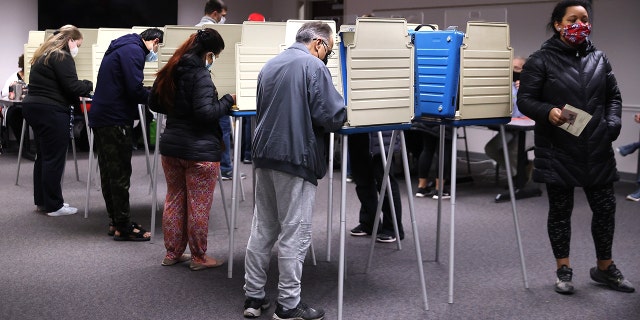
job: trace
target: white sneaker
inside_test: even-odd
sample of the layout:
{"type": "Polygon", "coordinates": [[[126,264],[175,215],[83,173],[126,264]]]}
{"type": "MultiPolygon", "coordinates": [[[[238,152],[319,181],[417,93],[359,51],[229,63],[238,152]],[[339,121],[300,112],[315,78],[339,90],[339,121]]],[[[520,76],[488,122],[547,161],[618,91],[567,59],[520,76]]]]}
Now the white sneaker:
{"type": "Polygon", "coordinates": [[[56,211],[47,213],[48,216],[55,217],[59,216],[72,215],[77,213],[78,209],[74,207],[66,206],[62,205],[64,206],[62,207],[56,211]]]}
{"type": "MultiPolygon", "coordinates": [[[[46,212],[46,210],[45,206],[37,206],[36,211],[41,212],[46,212]]],[[[63,207],[69,207],[69,204],[67,203],[63,203],[63,207]]]]}

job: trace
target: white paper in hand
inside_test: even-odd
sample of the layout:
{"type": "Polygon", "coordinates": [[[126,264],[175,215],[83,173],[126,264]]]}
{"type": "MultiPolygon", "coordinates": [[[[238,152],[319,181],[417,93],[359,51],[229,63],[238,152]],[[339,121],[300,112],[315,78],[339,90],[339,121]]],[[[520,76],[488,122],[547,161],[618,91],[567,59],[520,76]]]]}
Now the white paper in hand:
{"type": "Polygon", "coordinates": [[[588,113],[580,109],[574,107],[570,105],[566,104],[561,112],[561,116],[568,120],[559,127],[578,137],[591,119],[593,117],[588,113]]]}

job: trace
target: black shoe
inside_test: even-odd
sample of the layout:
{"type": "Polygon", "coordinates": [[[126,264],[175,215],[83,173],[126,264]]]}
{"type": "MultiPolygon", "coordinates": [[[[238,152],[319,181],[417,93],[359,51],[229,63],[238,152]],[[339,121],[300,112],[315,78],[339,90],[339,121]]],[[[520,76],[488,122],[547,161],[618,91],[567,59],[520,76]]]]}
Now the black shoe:
{"type": "Polygon", "coordinates": [[[611,263],[607,269],[608,270],[601,270],[596,267],[590,268],[590,273],[591,279],[596,282],[608,285],[612,289],[623,292],[631,293],[635,291],[635,289],[629,281],[625,279],[621,272],[619,271],[614,263],[611,263]]]}
{"type": "Polygon", "coordinates": [[[251,298],[250,297],[245,300],[244,305],[244,310],[243,315],[247,318],[255,318],[259,317],[262,313],[262,311],[267,309],[271,306],[269,300],[265,299],[251,298]]]}
{"type": "Polygon", "coordinates": [[[274,314],[272,318],[274,320],[319,320],[323,319],[325,314],[324,310],[320,309],[316,309],[312,308],[301,302],[294,308],[286,311],[285,312],[283,307],[278,302],[276,305],[276,309],[274,314]]]}
{"type": "Polygon", "coordinates": [[[555,291],[562,294],[572,294],[574,291],[574,287],[572,283],[572,269],[565,265],[562,265],[556,272],[557,278],[555,286],[555,291]]]}
{"type": "Polygon", "coordinates": [[[377,236],[376,241],[378,242],[387,243],[391,243],[396,241],[397,240],[395,236],[384,234],[386,233],[379,233],[377,236]]]}
{"type": "MultiPolygon", "coordinates": [[[[444,188],[442,195],[442,199],[450,199],[451,197],[449,190],[445,189],[444,188]]],[[[431,198],[436,200],[440,197],[439,196],[438,190],[434,190],[434,194],[431,198]]]]}
{"type": "Polygon", "coordinates": [[[430,187],[421,188],[419,187],[415,195],[417,197],[432,197],[434,193],[433,194],[433,189],[429,188],[430,187]]]}
{"type": "Polygon", "coordinates": [[[231,171],[223,171],[225,172],[221,172],[221,176],[222,180],[232,180],[232,176],[233,172],[231,171]]]}
{"type": "Polygon", "coordinates": [[[31,152],[23,152],[22,154],[22,158],[33,161],[37,160],[36,159],[36,154],[35,154],[31,152]]]}
{"type": "Polygon", "coordinates": [[[247,164],[252,164],[252,160],[244,159],[243,158],[242,163],[247,164]]]}
{"type": "Polygon", "coordinates": [[[358,225],[358,226],[352,229],[351,228],[350,234],[353,236],[365,236],[370,235],[373,233],[370,231],[365,230],[365,227],[361,224],[358,225]]]}

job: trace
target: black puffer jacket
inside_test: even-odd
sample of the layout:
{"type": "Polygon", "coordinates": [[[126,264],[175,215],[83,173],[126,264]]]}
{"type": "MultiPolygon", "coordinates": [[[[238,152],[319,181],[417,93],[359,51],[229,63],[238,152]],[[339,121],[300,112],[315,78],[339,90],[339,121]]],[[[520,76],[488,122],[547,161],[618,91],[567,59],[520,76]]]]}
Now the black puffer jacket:
{"type": "Polygon", "coordinates": [[[161,137],[160,144],[160,153],[165,156],[173,157],[188,160],[198,161],[219,162],[223,148],[221,141],[222,132],[219,125],[219,118],[228,115],[234,102],[232,97],[228,93],[218,100],[218,93],[212,81],[210,74],[205,67],[203,58],[192,55],[185,55],[179,61],[174,75],[176,87],[174,105],[171,110],[159,103],[155,82],[149,100],[149,107],[156,112],[167,114],[167,120],[166,127],[161,137]]]}
{"type": "Polygon", "coordinates": [[[588,40],[575,49],[565,43],[556,35],[545,42],[540,49],[529,58],[522,71],[517,103],[521,112],[536,121],[535,132],[535,169],[533,175],[534,181],[569,187],[582,187],[600,185],[619,180],[611,141],[616,140],[621,130],[621,96],[610,64],[603,52],[596,49],[588,40]],[[583,110],[594,116],[578,138],[549,122],[548,115],[552,108],[557,107],[562,108],[566,103],[583,110]]]}

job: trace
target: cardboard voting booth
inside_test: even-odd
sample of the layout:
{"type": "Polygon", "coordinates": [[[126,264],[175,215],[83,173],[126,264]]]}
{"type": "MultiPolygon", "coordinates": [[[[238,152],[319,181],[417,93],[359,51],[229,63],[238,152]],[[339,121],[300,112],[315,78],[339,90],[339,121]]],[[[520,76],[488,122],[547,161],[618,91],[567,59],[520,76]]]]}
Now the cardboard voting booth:
{"type": "Polygon", "coordinates": [[[96,42],[92,44],[91,49],[91,54],[93,63],[92,74],[91,78],[86,79],[92,79],[95,88],[97,84],[97,78],[102,59],[112,40],[127,34],[132,33],[132,29],[124,28],[97,28],[97,37],[96,42]]]}
{"type": "MultiPolygon", "coordinates": [[[[74,57],[78,79],[83,80],[93,80],[94,70],[92,50],[88,50],[84,48],[91,48],[97,43],[98,33],[98,29],[79,28],[79,30],[82,34],[83,38],[82,44],[83,48],[78,49],[78,54],[74,57]]],[[[97,82],[93,81],[94,88],[97,82]]]]}
{"type": "Polygon", "coordinates": [[[29,31],[28,40],[26,44],[24,44],[24,81],[28,84],[29,80],[29,76],[31,67],[31,60],[33,57],[35,52],[45,40],[45,35],[46,37],[45,31],[37,31],[29,31]]]}
{"type": "Polygon", "coordinates": [[[242,25],[236,24],[219,24],[215,25],[195,26],[173,25],[164,26],[164,42],[159,46],[158,58],[158,69],[162,68],[173,55],[177,48],[181,46],[191,35],[204,28],[212,28],[219,32],[225,43],[225,48],[217,59],[211,71],[211,76],[215,83],[219,96],[229,93],[232,94],[236,92],[236,53],[235,46],[240,40],[242,32],[242,25]]]}
{"type": "Polygon", "coordinates": [[[257,77],[264,64],[270,59],[280,53],[285,40],[286,28],[286,22],[261,22],[245,21],[242,26],[242,33],[241,42],[236,45],[236,105],[239,111],[256,111],[256,104],[257,77]]]}
{"type": "Polygon", "coordinates": [[[509,26],[505,23],[468,22],[464,39],[464,43],[460,50],[460,77],[459,106],[455,116],[456,120],[499,118],[508,118],[506,122],[511,119],[512,105],[512,66],[513,50],[510,46],[509,26]]]}
{"type": "Polygon", "coordinates": [[[348,112],[347,124],[351,127],[409,123],[414,117],[414,52],[405,19],[358,18],[355,26],[343,25],[340,30],[341,42],[341,60],[343,87],[343,93],[348,112]]]}

